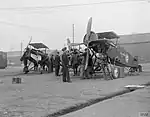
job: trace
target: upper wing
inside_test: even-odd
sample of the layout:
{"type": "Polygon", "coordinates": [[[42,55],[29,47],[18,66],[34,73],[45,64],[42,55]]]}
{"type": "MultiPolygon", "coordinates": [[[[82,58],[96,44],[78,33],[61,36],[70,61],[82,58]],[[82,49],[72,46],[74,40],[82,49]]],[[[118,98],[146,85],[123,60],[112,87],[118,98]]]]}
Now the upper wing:
{"type": "Polygon", "coordinates": [[[150,43],[150,41],[145,41],[141,42],[137,42],[127,43],[121,43],[118,45],[132,45],[139,44],[143,44],[150,43]]]}
{"type": "Polygon", "coordinates": [[[85,43],[70,43],[70,46],[76,46],[83,45],[85,43]]]}

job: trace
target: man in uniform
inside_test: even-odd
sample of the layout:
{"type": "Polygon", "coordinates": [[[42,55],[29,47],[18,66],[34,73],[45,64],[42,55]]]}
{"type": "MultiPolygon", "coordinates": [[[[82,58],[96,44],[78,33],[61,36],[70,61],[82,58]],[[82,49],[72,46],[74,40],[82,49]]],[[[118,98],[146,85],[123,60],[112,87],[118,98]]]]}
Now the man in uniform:
{"type": "Polygon", "coordinates": [[[69,68],[68,70],[69,64],[69,59],[67,53],[67,48],[65,47],[62,49],[63,53],[61,57],[62,67],[63,71],[62,69],[63,75],[62,74],[63,79],[63,82],[72,82],[70,81],[69,68]]]}
{"type": "Polygon", "coordinates": [[[60,63],[60,58],[59,53],[58,51],[55,57],[54,64],[55,62],[55,75],[58,76],[59,76],[60,63]]]}
{"type": "Polygon", "coordinates": [[[53,53],[50,58],[51,64],[51,72],[53,72],[54,60],[53,53]]]}
{"type": "Polygon", "coordinates": [[[71,60],[71,64],[74,72],[74,76],[76,76],[78,71],[78,61],[79,63],[78,59],[78,55],[76,50],[74,50],[71,60]]]}

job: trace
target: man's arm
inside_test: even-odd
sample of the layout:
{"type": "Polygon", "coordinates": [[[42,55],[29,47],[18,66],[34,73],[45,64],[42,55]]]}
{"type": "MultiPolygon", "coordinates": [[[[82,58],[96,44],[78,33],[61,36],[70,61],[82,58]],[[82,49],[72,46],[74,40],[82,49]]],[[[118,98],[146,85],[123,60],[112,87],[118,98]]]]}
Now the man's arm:
{"type": "Polygon", "coordinates": [[[62,67],[62,53],[60,56],[60,64],[62,67]]]}
{"type": "Polygon", "coordinates": [[[60,66],[61,64],[60,55],[59,57],[58,55],[58,62],[60,66]]]}

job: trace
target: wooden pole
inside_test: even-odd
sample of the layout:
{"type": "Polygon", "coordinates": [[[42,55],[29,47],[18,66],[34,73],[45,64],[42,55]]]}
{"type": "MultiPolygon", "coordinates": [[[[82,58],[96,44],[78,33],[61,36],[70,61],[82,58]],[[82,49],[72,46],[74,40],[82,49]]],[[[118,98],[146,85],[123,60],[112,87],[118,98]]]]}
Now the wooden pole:
{"type": "MultiPolygon", "coordinates": [[[[73,25],[73,45],[74,43],[74,23],[73,25]]],[[[74,45],[73,48],[74,50],[74,45]]]]}
{"type": "Polygon", "coordinates": [[[21,40],[21,57],[22,55],[22,54],[23,42],[21,40]]]}

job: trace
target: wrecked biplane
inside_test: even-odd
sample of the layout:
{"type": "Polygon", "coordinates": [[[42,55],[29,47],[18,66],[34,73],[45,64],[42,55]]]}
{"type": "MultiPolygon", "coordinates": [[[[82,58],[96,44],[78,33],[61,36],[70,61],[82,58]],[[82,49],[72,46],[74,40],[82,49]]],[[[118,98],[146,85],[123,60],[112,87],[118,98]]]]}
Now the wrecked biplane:
{"type": "Polygon", "coordinates": [[[23,71],[26,75],[29,71],[39,71],[42,75],[43,71],[48,71],[49,73],[50,65],[50,60],[48,54],[46,53],[46,49],[48,49],[48,47],[42,43],[30,43],[31,41],[30,39],[30,41],[26,48],[25,49],[24,53],[20,59],[20,61],[23,61],[24,66],[23,71]],[[44,51],[43,51],[39,49],[44,49],[44,51]]]}
{"type": "Polygon", "coordinates": [[[124,77],[124,68],[129,68],[129,72],[142,72],[141,67],[143,66],[139,65],[138,60],[136,57],[134,57],[122,47],[118,44],[118,38],[120,37],[113,32],[110,32],[96,33],[92,31],[91,30],[92,22],[92,18],[90,18],[87,27],[87,32],[83,39],[83,42],[87,48],[88,49],[86,57],[86,61],[85,70],[88,68],[89,54],[92,53],[93,65],[93,73],[95,73],[97,71],[102,71],[102,74],[103,72],[105,78],[107,78],[107,72],[111,79],[119,78],[120,77],[124,77]],[[117,41],[114,41],[115,40],[117,41]]]}

